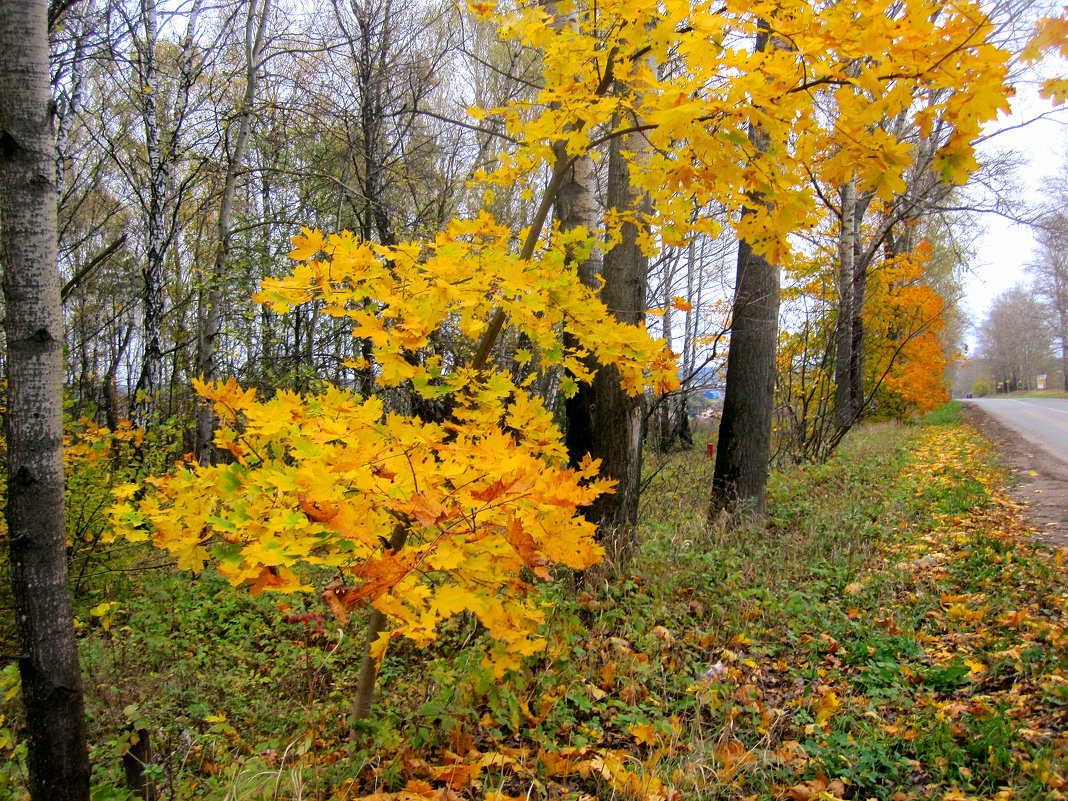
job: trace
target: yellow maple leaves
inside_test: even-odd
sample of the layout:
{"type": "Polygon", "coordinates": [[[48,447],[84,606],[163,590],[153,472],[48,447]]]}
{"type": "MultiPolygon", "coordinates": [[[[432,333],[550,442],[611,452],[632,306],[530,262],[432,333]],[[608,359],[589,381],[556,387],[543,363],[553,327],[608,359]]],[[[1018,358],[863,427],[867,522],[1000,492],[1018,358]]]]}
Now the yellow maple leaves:
{"type": "Polygon", "coordinates": [[[609,486],[595,478],[597,465],[589,462],[578,472],[562,465],[557,433],[543,408],[526,395],[495,410],[511,424],[508,433],[497,426],[466,428],[462,407],[456,423],[438,425],[386,412],[379,398],[364,399],[333,386],[305,399],[286,392],[261,402],[232,382],[198,385],[198,390],[228,415],[216,441],[232,455],[232,463],[207,467],[184,465],[152,483],[147,495],[134,507],[125,488],[112,515],[120,532],[138,539],[151,527],[154,544],[175,554],[182,568],[201,569],[209,559],[234,585],[245,584],[254,590],[303,591],[320,568],[342,578],[328,589],[327,605],[342,618],[357,605],[372,604],[396,622],[389,636],[405,636],[422,645],[432,640],[439,622],[461,611],[472,611],[511,652],[529,653],[540,642],[533,633],[542,612],[527,605],[524,569],[544,580],[554,562],[582,569],[602,558],[593,527],[575,513],[609,486]],[[399,521],[407,528],[406,545],[395,551],[382,539],[399,521]]]}
{"type": "Polygon", "coordinates": [[[233,381],[193,384],[214,406],[221,423],[214,444],[228,453],[230,463],[204,467],[185,464],[152,483],[150,492],[134,507],[127,492],[113,512],[118,530],[132,538],[148,537],[177,557],[182,568],[201,569],[209,560],[233,583],[261,591],[305,591],[318,576],[329,608],[343,621],[354,608],[371,604],[394,622],[379,646],[400,635],[422,645],[434,640],[438,623],[461,611],[473,612],[501,645],[500,666],[543,645],[534,631],[543,613],[527,603],[528,577],[548,580],[553,563],[584,570],[603,557],[592,527],[577,512],[612,485],[598,478],[596,462],[569,469],[560,431],[541,401],[503,371],[445,364],[440,354],[418,354],[434,335],[480,337],[495,310],[503,310],[545,367],[566,366],[579,381],[591,378],[581,359],[588,354],[616,367],[628,392],[678,385],[673,355],[640,327],[619,324],[567,263],[568,248],[589,247],[587,234],[573,232],[548,240],[537,261],[517,258],[516,234],[485,213],[450,223],[433,241],[389,247],[361,241],[349,232],[328,235],[306,228],[293,241],[291,275],[264,281],[256,300],[282,312],[314,298],[328,315],[349,321],[354,336],[370,344],[362,366],[380,387],[401,387],[426,398],[452,397],[448,420],[439,424],[388,411],[383,401],[331,386],[305,398],[285,391],[263,400],[233,381]],[[561,346],[561,331],[572,333],[572,345],[561,346]],[[399,525],[401,539],[387,536],[399,525]]]}
{"type": "MultiPolygon", "coordinates": [[[[631,165],[631,176],[653,200],[647,242],[678,241],[689,209],[711,203],[734,212],[751,211],[738,222],[738,234],[775,259],[789,257],[791,233],[818,223],[810,181],[814,173],[832,184],[848,175],[887,201],[904,189],[903,175],[912,165],[915,129],[928,136],[935,118],[953,135],[936,142],[938,171],[948,183],[961,183],[976,166],[972,145],[984,124],[1009,107],[1008,54],[995,40],[996,24],[975,1],[948,6],[933,0],[817,5],[802,1],[745,3],[677,2],[657,5],[635,0],[615,0],[590,6],[568,6],[568,24],[552,25],[543,7],[535,3],[509,14],[485,10],[504,36],[540,50],[544,60],[542,91],[502,108],[479,110],[478,118],[497,118],[520,145],[502,156],[499,168],[481,179],[509,186],[537,174],[534,166],[555,159],[551,144],[563,142],[568,154],[578,155],[613,136],[640,129],[651,151],[631,165]],[[765,24],[773,45],[757,52],[745,45],[765,24]],[[767,147],[754,148],[749,135],[758,129],[767,147]],[[611,91],[612,78],[627,91],[611,91]]],[[[1060,25],[1048,20],[1031,46],[1035,55],[1061,45],[1060,25]]],[[[1048,92],[1059,97],[1060,84],[1050,83],[1048,92]]]]}
{"type": "MultiPolygon", "coordinates": [[[[316,574],[339,579],[328,600],[338,614],[368,602],[395,621],[391,635],[428,643],[440,621],[461,610],[472,611],[513,656],[538,646],[534,629],[541,613],[526,604],[527,576],[546,578],[551,563],[585,569],[602,556],[591,528],[576,512],[608,488],[593,464],[567,469],[560,433],[541,401],[501,369],[470,370],[461,359],[501,313],[524,340],[521,362],[571,372],[560,386],[565,394],[588,377],[584,357],[615,367],[627,392],[667,391],[679,383],[672,353],[638,326],[620,324],[576,274],[572,258],[617,238],[622,218],[605,220],[601,231],[515,231],[483,211],[452,221],[430,241],[385,246],[305,227],[293,241],[291,274],[264,280],[256,300],[280,312],[313,300],[369,345],[369,353],[354,363],[382,387],[400,387],[425,398],[451,397],[453,412],[444,424],[388,412],[383,402],[331,386],[306,399],[287,392],[262,401],[233,382],[195,385],[224,423],[215,440],[232,462],[209,467],[179,466],[135,505],[126,492],[113,513],[120,531],[135,539],[150,536],[188,568],[199,569],[210,559],[234,584],[285,591],[303,590],[316,574]],[[464,343],[451,364],[426,346],[446,329],[464,343]],[[406,527],[403,547],[389,546],[386,536],[398,524],[406,527]]],[[[561,144],[568,155],[581,155],[614,134],[639,131],[649,140],[650,156],[631,164],[633,179],[653,200],[642,245],[650,250],[707,228],[707,221],[693,221],[693,206],[714,203],[739,217],[738,233],[777,261],[790,254],[790,234],[819,220],[808,187],[811,169],[844,175],[888,198],[901,191],[912,147],[883,123],[904,115],[929,128],[935,115],[954,126],[935,163],[947,181],[959,181],[975,164],[970,144],[983,122],[1005,107],[1007,56],[989,41],[992,27],[977,3],[941,4],[926,0],[814,7],[804,2],[607,2],[571,8],[572,24],[554,26],[538,3],[504,16],[489,2],[473,2],[475,12],[497,21],[502,34],[541,50],[544,83],[533,98],[478,114],[495,116],[518,145],[478,180],[535,190],[542,166],[555,160],[561,144]],[[737,45],[766,24],[776,45],[760,53],[737,45]],[[830,92],[839,110],[832,126],[822,105],[830,92]],[[655,66],[671,60],[678,66],[663,79],[655,66]],[[753,148],[755,129],[768,146],[753,148]],[[616,80],[629,91],[609,91],[616,80]]],[[[1046,26],[1047,45],[1056,41],[1057,26],[1046,26]]]]}

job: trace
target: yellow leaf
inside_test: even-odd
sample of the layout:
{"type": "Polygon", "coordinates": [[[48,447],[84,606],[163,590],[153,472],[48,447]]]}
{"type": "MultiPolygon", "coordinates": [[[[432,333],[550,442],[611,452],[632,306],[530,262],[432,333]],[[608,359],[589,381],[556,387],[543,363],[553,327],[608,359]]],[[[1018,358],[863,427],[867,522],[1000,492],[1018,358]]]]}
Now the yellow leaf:
{"type": "Polygon", "coordinates": [[[381,632],[372,644],[370,651],[370,657],[374,660],[376,664],[380,664],[385,654],[392,636],[389,632],[381,632]]]}
{"type": "Polygon", "coordinates": [[[841,704],[837,694],[833,691],[829,691],[821,697],[815,711],[816,724],[822,724],[828,721],[838,710],[841,704]]]}
{"type": "Polygon", "coordinates": [[[652,725],[647,723],[641,724],[634,724],[628,727],[628,731],[639,745],[655,745],[657,741],[656,733],[652,725]]]}
{"type": "Polygon", "coordinates": [[[298,261],[307,261],[317,254],[325,250],[327,245],[325,238],[318,228],[312,230],[302,226],[302,233],[292,238],[294,248],[288,256],[292,259],[298,261]]]}

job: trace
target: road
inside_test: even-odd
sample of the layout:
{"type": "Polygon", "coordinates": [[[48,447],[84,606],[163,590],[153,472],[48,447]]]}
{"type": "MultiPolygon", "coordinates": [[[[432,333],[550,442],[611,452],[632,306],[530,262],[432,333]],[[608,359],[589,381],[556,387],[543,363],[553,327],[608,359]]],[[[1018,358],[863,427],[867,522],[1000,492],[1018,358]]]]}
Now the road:
{"type": "Polygon", "coordinates": [[[1044,398],[984,398],[967,400],[999,422],[1015,431],[1033,444],[1037,445],[1051,457],[1068,464],[1068,399],[1044,398]]]}

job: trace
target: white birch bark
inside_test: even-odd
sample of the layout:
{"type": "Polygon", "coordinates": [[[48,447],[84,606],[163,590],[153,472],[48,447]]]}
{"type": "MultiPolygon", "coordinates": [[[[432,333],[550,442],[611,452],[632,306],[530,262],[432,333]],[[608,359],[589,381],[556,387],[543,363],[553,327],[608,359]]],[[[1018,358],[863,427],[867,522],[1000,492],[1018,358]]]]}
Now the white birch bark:
{"type": "MultiPolygon", "coordinates": [[[[229,163],[219,210],[216,254],[202,297],[203,310],[198,321],[200,328],[198,339],[198,372],[204,381],[215,381],[217,369],[217,341],[220,330],[220,306],[223,300],[221,289],[226,274],[230,251],[232,211],[238,176],[243,168],[249,141],[268,21],[271,9],[271,0],[249,0],[245,34],[246,82],[245,91],[238,117],[238,134],[229,163]]],[[[212,445],[215,421],[211,403],[199,400],[197,410],[196,437],[196,456],[199,463],[205,466],[211,462],[213,450],[212,445]]]]}

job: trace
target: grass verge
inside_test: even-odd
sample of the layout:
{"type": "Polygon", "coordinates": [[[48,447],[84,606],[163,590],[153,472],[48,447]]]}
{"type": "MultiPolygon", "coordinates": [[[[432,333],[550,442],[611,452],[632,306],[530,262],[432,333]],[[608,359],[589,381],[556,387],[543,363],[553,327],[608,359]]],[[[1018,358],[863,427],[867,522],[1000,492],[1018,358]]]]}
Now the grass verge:
{"type": "MultiPolygon", "coordinates": [[[[159,574],[150,583],[132,575],[94,586],[81,601],[82,643],[91,700],[96,799],[121,799],[119,757],[130,745],[128,726],[146,729],[157,745],[153,773],[167,798],[342,799],[670,799],[1056,799],[1065,786],[1068,700],[1068,595],[1059,555],[1033,549],[1019,510],[1004,498],[986,448],[950,405],[918,426],[875,425],[849,438],[831,462],[772,476],[767,527],[709,527],[703,519],[712,462],[698,450],[659,467],[645,496],[641,553],[627,571],[572,592],[562,584],[543,587],[550,649],[500,679],[481,666],[476,625],[458,617],[432,651],[396,648],[382,665],[379,711],[354,742],[348,738],[347,706],[355,681],[356,646],[349,632],[334,630],[312,605],[239,595],[210,575],[159,574]]],[[[0,723],[0,797],[20,797],[18,715],[9,692],[0,723]]]]}

